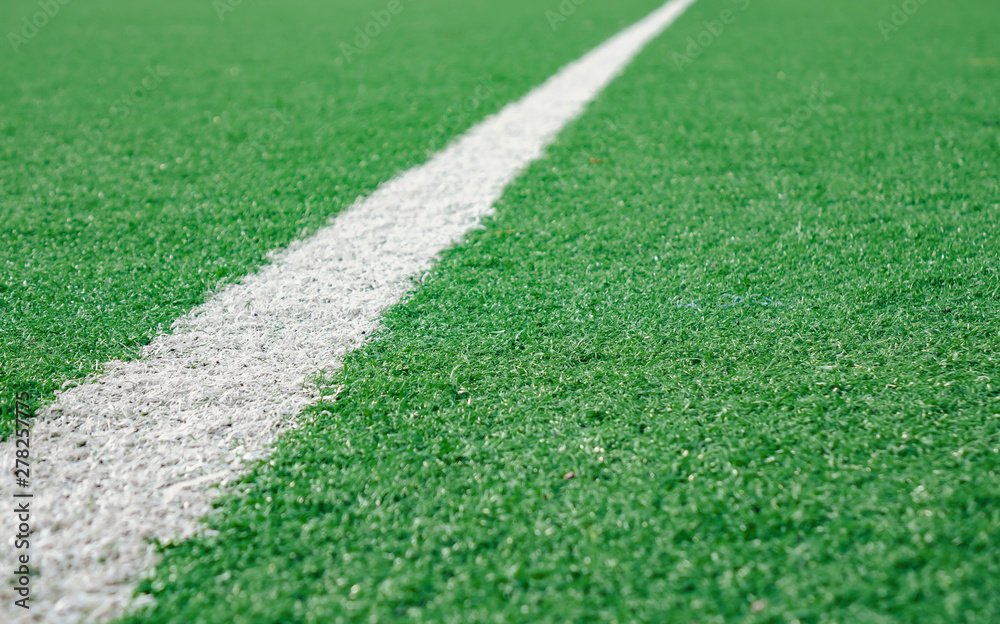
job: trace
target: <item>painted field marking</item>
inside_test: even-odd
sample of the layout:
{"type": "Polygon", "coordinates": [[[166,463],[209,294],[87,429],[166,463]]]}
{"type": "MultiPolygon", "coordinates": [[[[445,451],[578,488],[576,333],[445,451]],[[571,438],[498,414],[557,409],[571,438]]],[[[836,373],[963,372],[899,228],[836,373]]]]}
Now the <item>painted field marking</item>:
{"type": "MultiPolygon", "coordinates": [[[[412,277],[428,269],[437,253],[457,242],[483,218],[518,173],[543,155],[543,150],[626,65],[646,45],[696,0],[673,0],[563,69],[521,99],[474,127],[426,163],[398,176],[336,217],[329,226],[275,256],[273,263],[218,293],[174,323],[171,334],[157,337],[134,362],[110,362],[101,376],[59,394],[54,403],[41,411],[32,432],[35,527],[31,547],[35,566],[30,612],[16,607],[5,589],[0,615],[3,622],[81,622],[112,618],[131,606],[136,579],[155,564],[155,550],[149,539],[178,539],[195,534],[222,486],[242,474],[247,463],[266,457],[277,434],[294,425],[293,416],[319,396],[305,381],[319,370],[336,370],[347,352],[359,346],[377,326],[381,314],[413,287],[412,277]]],[[[0,501],[13,501],[14,486],[9,478],[0,480],[0,501]]],[[[14,541],[0,543],[0,562],[13,562],[14,541]]],[[[14,535],[10,514],[4,514],[5,537],[14,535]]],[[[13,457],[11,443],[3,444],[0,457],[13,457]]]]}

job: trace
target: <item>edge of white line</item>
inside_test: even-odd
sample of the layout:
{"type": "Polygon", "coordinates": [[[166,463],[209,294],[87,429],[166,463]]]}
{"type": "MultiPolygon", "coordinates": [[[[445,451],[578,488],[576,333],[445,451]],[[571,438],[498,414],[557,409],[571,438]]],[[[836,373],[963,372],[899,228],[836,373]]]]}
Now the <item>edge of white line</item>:
{"type": "MultiPolygon", "coordinates": [[[[157,561],[150,539],[165,541],[193,536],[223,486],[244,474],[246,464],[266,457],[276,436],[293,425],[293,416],[319,397],[305,380],[320,369],[332,370],[376,328],[381,314],[412,287],[412,278],[430,267],[436,255],[456,242],[480,222],[515,176],[539,157],[563,127],[575,118],[634,57],[696,0],[673,0],[570,64],[522,98],[468,131],[426,163],[398,176],[359,201],[310,238],[276,255],[273,263],[216,294],[174,323],[171,334],[158,336],[135,361],[108,363],[103,375],[60,393],[53,403],[40,411],[32,431],[34,498],[32,502],[32,564],[39,574],[32,579],[31,611],[20,609],[5,595],[0,611],[4,622],[74,623],[106,620],[134,607],[134,582],[157,561]]],[[[14,539],[0,543],[0,562],[15,561],[14,539]]],[[[14,501],[12,478],[0,480],[1,500],[14,501]]],[[[4,514],[4,536],[14,536],[13,514],[4,514]]],[[[0,445],[3,461],[14,456],[12,440],[0,445]]]]}

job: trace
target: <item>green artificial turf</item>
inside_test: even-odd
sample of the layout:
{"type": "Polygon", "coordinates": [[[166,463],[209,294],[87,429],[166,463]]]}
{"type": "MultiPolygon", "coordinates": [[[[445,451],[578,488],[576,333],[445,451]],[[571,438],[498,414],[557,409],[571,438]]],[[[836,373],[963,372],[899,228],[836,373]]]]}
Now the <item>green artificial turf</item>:
{"type": "Polygon", "coordinates": [[[157,603],[125,622],[587,622],[925,624],[1000,622],[1000,280],[998,274],[1000,75],[1000,15],[984,0],[928,1],[886,40],[878,24],[892,15],[892,3],[848,0],[834,4],[779,0],[700,0],[505,195],[490,226],[448,253],[412,299],[391,310],[379,337],[348,358],[343,372],[329,380],[329,396],[302,416],[303,427],[283,438],[275,454],[223,499],[206,536],[164,547],[164,560],[142,587],[157,603]],[[690,64],[676,58],[726,8],[735,18],[690,64]]]}
{"type": "Polygon", "coordinates": [[[474,122],[496,110],[658,4],[657,0],[586,3],[553,31],[542,7],[532,0],[401,0],[386,22],[387,0],[287,0],[53,1],[47,20],[36,0],[10,0],[0,4],[0,30],[6,34],[0,56],[0,439],[9,429],[14,392],[28,392],[34,407],[66,381],[96,371],[107,359],[135,357],[139,348],[223,282],[232,281],[263,263],[268,252],[320,226],[330,216],[399,171],[420,162],[474,122]],[[356,29],[377,33],[365,43],[356,29]],[[24,19],[42,24],[38,30],[26,29],[24,19]]]}

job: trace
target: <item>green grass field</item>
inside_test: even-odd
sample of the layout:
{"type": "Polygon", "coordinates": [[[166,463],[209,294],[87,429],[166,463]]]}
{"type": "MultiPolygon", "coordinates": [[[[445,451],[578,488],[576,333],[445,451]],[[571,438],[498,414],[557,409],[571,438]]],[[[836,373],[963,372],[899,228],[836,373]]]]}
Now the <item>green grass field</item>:
{"type": "MultiPolygon", "coordinates": [[[[396,173],[426,159],[456,135],[659,4],[656,0],[588,3],[573,14],[573,25],[552,29],[534,2],[407,0],[401,12],[364,48],[357,47],[355,27],[364,28],[387,3],[379,0],[262,2],[187,0],[164,2],[87,1],[67,3],[31,40],[3,51],[0,79],[6,86],[0,102],[0,215],[0,367],[0,438],[8,434],[15,392],[28,392],[36,405],[66,381],[97,371],[109,359],[135,357],[139,348],[219,285],[237,279],[265,261],[267,252],[309,232],[396,173]],[[344,44],[360,51],[345,60],[344,44]]],[[[36,1],[16,0],[0,6],[0,23],[19,35],[23,19],[40,11],[36,1]]]]}
{"type": "MultiPolygon", "coordinates": [[[[155,602],[121,624],[332,622],[668,622],[682,624],[988,624],[1000,622],[1000,365],[1000,13],[985,0],[925,1],[897,27],[888,1],[699,0],[506,192],[492,221],[447,253],[411,298],[390,310],[381,332],[324,381],[327,397],[300,416],[302,427],[281,439],[274,454],[224,495],[204,537],[162,545],[163,561],[139,589],[155,602]]],[[[39,399],[108,358],[127,357],[217,285],[254,270],[268,251],[322,225],[325,219],[641,15],[657,2],[589,0],[553,32],[540,3],[431,2],[409,5],[360,58],[336,65],[338,46],[380,1],[356,1],[325,8],[302,1],[281,9],[248,2],[219,22],[208,1],[123,11],[120,2],[70,4],[1,74],[22,91],[0,101],[4,277],[0,323],[4,391],[27,388],[39,399]],[[79,125],[100,118],[112,98],[158,62],[174,73],[77,168],[56,164],[79,125]],[[239,153],[275,112],[287,118],[260,153],[239,153]],[[488,75],[491,93],[475,107],[462,105],[488,75]],[[295,11],[309,14],[314,33],[295,35],[295,11]],[[83,40],[95,44],[74,57],[68,51],[83,40]]],[[[11,24],[20,13],[5,5],[0,15],[11,24]]]]}

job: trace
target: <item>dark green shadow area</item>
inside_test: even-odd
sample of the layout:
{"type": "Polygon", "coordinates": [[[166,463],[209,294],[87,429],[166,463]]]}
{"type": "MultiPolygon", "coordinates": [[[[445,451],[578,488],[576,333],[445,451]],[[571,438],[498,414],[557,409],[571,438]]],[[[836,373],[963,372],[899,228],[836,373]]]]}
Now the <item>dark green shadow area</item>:
{"type": "Polygon", "coordinates": [[[890,2],[755,0],[744,10],[730,0],[703,0],[642,57],[559,142],[506,193],[490,226],[449,252],[412,298],[390,311],[382,334],[348,359],[323,402],[302,414],[302,428],[282,439],[274,456],[223,498],[206,536],[165,547],[162,565],[141,586],[157,604],[126,623],[419,622],[934,623],[994,623],[1000,609],[1000,368],[998,364],[998,118],[1000,15],[985,1],[928,2],[886,41],[877,24],[892,14],[890,2]],[[727,8],[737,17],[688,64],[676,58],[727,8]]]}

